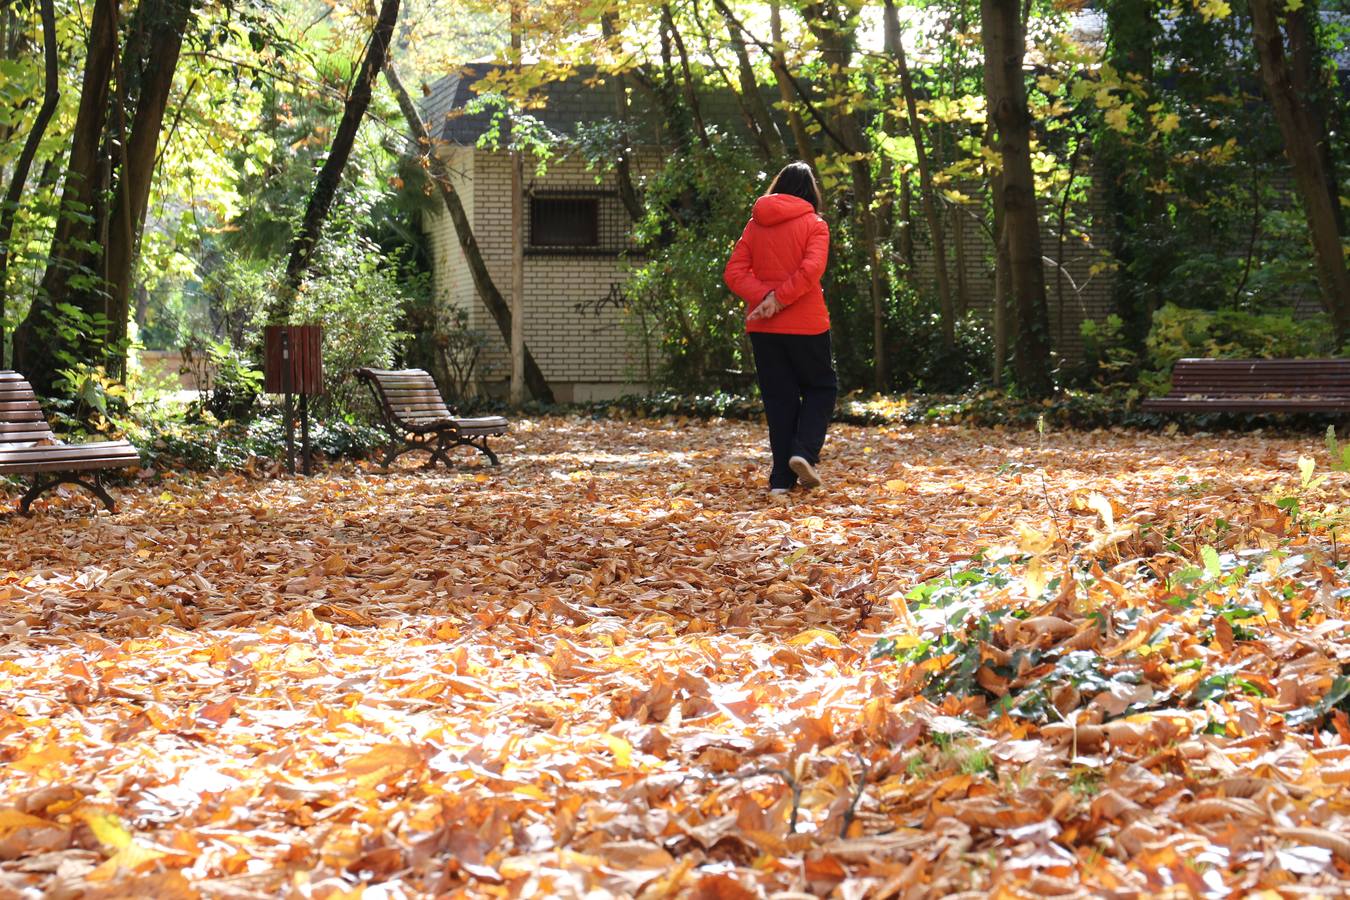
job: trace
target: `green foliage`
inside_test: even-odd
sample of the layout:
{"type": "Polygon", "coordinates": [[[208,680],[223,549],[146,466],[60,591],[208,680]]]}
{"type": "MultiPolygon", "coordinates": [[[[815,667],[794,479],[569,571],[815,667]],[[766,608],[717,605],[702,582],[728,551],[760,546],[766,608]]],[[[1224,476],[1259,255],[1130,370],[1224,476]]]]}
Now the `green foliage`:
{"type": "Polygon", "coordinates": [[[449,325],[441,328],[436,340],[438,360],[446,378],[447,400],[456,404],[462,404],[471,398],[480,356],[487,342],[486,337],[482,332],[469,327],[467,311],[458,309],[453,312],[449,325]]]}
{"type": "Polygon", "coordinates": [[[48,403],[53,427],[60,432],[80,435],[112,433],[116,429],[114,421],[126,413],[128,406],[127,390],[123,384],[110,376],[104,367],[88,364],[76,363],[58,371],[54,387],[57,396],[48,403]]]}
{"type": "MultiPolygon", "coordinates": [[[[123,423],[125,432],[141,451],[146,466],[156,468],[183,468],[195,470],[245,470],[253,468],[260,461],[280,461],[285,454],[285,431],[283,417],[278,409],[269,409],[247,421],[218,420],[208,412],[195,418],[186,418],[176,415],[138,415],[123,423]]],[[[351,423],[343,419],[318,416],[311,420],[311,446],[321,459],[366,458],[387,440],[387,435],[372,425],[351,423]]]]}
{"type": "Polygon", "coordinates": [[[199,369],[198,384],[211,384],[203,399],[196,402],[189,412],[189,418],[198,419],[203,410],[219,421],[251,421],[262,393],[263,373],[254,367],[250,359],[227,339],[216,341],[191,340],[184,348],[184,365],[199,369]]]}
{"type": "Polygon", "coordinates": [[[397,350],[408,336],[398,329],[405,308],[423,303],[430,290],[428,278],[408,276],[400,270],[400,253],[386,254],[359,226],[369,209],[348,194],[335,211],[317,251],[313,271],[296,298],[292,318],[295,323],[317,323],[324,327],[323,355],[326,394],[319,401],[320,410],[333,414],[365,409],[366,391],[356,381],[353,372],[363,366],[386,367],[393,363],[397,350]]]}
{"type": "Polygon", "coordinates": [[[744,304],[730,294],[722,279],[723,267],[747,220],[752,201],[766,187],[765,174],[745,150],[728,141],[691,159],[673,159],[646,184],[646,216],[637,226],[638,244],[651,249],[646,259],[635,260],[627,292],[632,299],[629,319],[634,331],[655,350],[657,383],[693,389],[745,386],[752,365],[744,329],[744,304]]]}
{"type": "Polygon", "coordinates": [[[1085,381],[1097,390],[1106,393],[1122,392],[1128,395],[1137,393],[1133,390],[1140,363],[1138,354],[1132,346],[1125,332],[1124,322],[1119,315],[1111,314],[1101,323],[1088,319],[1079,326],[1085,347],[1085,381]]]}
{"type": "Polygon", "coordinates": [[[1141,381],[1150,392],[1165,393],[1173,365],[1177,360],[1190,357],[1251,358],[1319,357],[1334,354],[1333,332],[1325,317],[1317,316],[1296,320],[1290,312],[1254,313],[1235,310],[1208,311],[1167,304],[1153,316],[1153,325],[1146,340],[1148,368],[1141,381]]]}

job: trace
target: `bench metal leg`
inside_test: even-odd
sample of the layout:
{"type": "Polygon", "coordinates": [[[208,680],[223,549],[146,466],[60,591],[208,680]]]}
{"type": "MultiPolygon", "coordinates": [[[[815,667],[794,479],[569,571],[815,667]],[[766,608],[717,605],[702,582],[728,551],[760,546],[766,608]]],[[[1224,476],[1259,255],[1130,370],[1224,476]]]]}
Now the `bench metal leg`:
{"type": "Polygon", "coordinates": [[[412,442],[406,441],[401,444],[393,443],[386,448],[383,461],[381,465],[382,469],[388,471],[393,462],[402,456],[410,452],[425,451],[433,454],[433,459],[423,466],[428,468],[433,464],[437,449],[434,445],[424,442],[412,442]]]}
{"type": "Polygon", "coordinates": [[[463,442],[478,449],[488,457],[491,466],[495,467],[500,465],[499,459],[489,446],[488,439],[485,435],[476,443],[470,439],[463,442]]]}
{"type": "Polygon", "coordinates": [[[35,475],[32,486],[21,498],[20,507],[23,514],[29,514],[31,505],[41,494],[61,484],[73,484],[84,488],[96,496],[102,502],[109,512],[115,512],[115,502],[102,484],[101,475],[95,474],[89,479],[84,479],[72,474],[63,474],[52,477],[44,478],[35,475]]]}
{"type": "Polygon", "coordinates": [[[487,456],[491,466],[500,466],[499,459],[489,446],[487,435],[479,438],[459,437],[452,441],[443,439],[440,449],[442,458],[445,462],[446,466],[450,468],[447,452],[457,446],[468,446],[478,450],[487,456]]]}

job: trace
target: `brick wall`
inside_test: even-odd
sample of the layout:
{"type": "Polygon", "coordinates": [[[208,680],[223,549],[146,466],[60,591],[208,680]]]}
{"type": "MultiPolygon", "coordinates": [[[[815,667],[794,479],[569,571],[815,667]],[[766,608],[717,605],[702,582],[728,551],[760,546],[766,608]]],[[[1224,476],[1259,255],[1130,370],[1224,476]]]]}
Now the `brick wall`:
{"type": "MultiPolygon", "coordinates": [[[[616,255],[528,250],[525,260],[525,341],[560,400],[603,399],[640,388],[646,380],[643,347],[631,328],[621,291],[627,277],[623,261],[616,255]]],[[[510,159],[508,155],[455,147],[449,154],[457,186],[471,212],[475,234],[492,277],[505,296],[511,285],[510,159]]],[[[496,394],[504,390],[510,375],[510,356],[496,324],[476,294],[448,216],[439,211],[425,219],[437,268],[436,291],[444,305],[469,310],[470,327],[484,334],[488,342],[479,362],[480,388],[496,394]]],[[[602,230],[619,216],[626,230],[628,219],[617,196],[612,176],[600,180],[577,159],[551,163],[545,176],[537,175],[527,161],[526,190],[555,191],[607,191],[611,194],[600,198],[602,230]]]]}

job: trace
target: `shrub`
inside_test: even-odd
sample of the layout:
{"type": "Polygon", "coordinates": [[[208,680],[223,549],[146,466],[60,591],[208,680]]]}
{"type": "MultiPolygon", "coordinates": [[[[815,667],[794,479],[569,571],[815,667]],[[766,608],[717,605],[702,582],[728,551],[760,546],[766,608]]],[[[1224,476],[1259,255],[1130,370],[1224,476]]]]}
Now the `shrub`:
{"type": "Polygon", "coordinates": [[[1177,360],[1189,357],[1238,358],[1324,357],[1335,352],[1333,331],[1324,315],[1295,319],[1290,311],[1257,314],[1235,310],[1208,311],[1182,308],[1168,303],[1156,312],[1146,342],[1148,367],[1139,380],[1150,393],[1165,393],[1169,386],[1171,370],[1177,360]]]}
{"type": "Polygon", "coordinates": [[[751,204],[768,177],[745,151],[728,141],[701,155],[696,163],[676,159],[650,181],[646,189],[647,216],[637,225],[637,240],[652,251],[633,271],[626,292],[632,299],[631,322],[649,348],[656,382],[685,390],[738,386],[750,367],[748,342],[744,337],[743,307],[721,280],[724,265],[747,220],[751,204]]]}
{"type": "Polygon", "coordinates": [[[363,408],[367,397],[352,373],[362,366],[388,366],[394,361],[397,348],[408,337],[398,329],[405,305],[412,305],[415,296],[429,290],[427,278],[401,278],[396,254],[385,254],[377,244],[362,234],[356,224],[362,210],[348,206],[335,218],[320,244],[313,273],[296,297],[292,318],[295,323],[318,323],[324,327],[323,352],[326,395],[316,405],[323,415],[350,415],[363,408]]]}

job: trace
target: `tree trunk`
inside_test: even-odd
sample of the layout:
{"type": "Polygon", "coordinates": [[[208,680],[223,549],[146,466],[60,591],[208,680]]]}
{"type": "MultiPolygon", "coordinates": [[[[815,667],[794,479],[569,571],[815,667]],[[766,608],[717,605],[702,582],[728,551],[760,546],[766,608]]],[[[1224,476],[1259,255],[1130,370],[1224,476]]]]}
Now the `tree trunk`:
{"type": "MultiPolygon", "coordinates": [[[[511,151],[511,222],[512,226],[511,317],[510,352],[512,364],[509,391],[509,398],[512,405],[518,408],[522,405],[524,397],[524,295],[525,291],[524,224],[524,154],[518,147],[511,151]]],[[[519,75],[522,47],[522,29],[520,4],[518,0],[511,5],[511,42],[513,54],[513,65],[519,75]]]]}
{"type": "MultiPolygon", "coordinates": [[[[58,368],[69,360],[89,359],[96,340],[92,334],[72,334],[56,328],[59,306],[67,302],[73,276],[88,275],[92,259],[88,248],[95,245],[98,235],[93,218],[105,185],[102,151],[112,70],[118,47],[117,20],[117,0],[95,0],[91,15],[80,102],[73,133],[67,173],[47,267],[40,287],[27,315],[14,334],[14,367],[24,372],[39,393],[51,394],[58,368]]],[[[96,310],[86,308],[85,313],[92,316],[96,310]]]]}
{"type": "MultiPolygon", "coordinates": [[[[787,111],[789,126],[793,135],[799,160],[811,166],[813,170],[817,168],[813,146],[803,120],[796,107],[797,93],[787,66],[785,44],[783,40],[779,0],[772,0],[770,5],[771,21],[771,39],[772,43],[771,64],[782,101],[787,111]]],[[[720,2],[718,8],[726,8],[720,2]]]]}
{"type": "Polygon", "coordinates": [[[327,158],[319,172],[301,225],[292,243],[284,281],[269,317],[273,322],[284,322],[289,317],[295,296],[312,263],[314,253],[329,211],[334,200],[360,125],[371,100],[374,81],[385,66],[390,42],[399,12],[400,0],[382,0],[378,17],[372,32],[368,49],[357,78],[348,97],[327,158]]]}
{"type": "MultiPolygon", "coordinates": [[[[951,353],[955,346],[955,312],[950,283],[943,220],[938,208],[924,133],[917,112],[917,103],[912,79],[899,35],[897,23],[893,46],[889,48],[897,67],[907,112],[910,135],[914,143],[920,180],[921,203],[934,251],[934,269],[939,302],[941,333],[944,351],[951,353]]],[[[890,18],[898,18],[893,1],[887,0],[886,15],[890,18]]]]}
{"type": "MultiPolygon", "coordinates": [[[[1286,59],[1284,38],[1271,0],[1249,0],[1255,44],[1267,92],[1284,140],[1285,152],[1290,162],[1308,225],[1316,262],[1322,305],[1332,320],[1338,343],[1344,342],[1350,329],[1350,275],[1345,264],[1336,176],[1328,167],[1331,158],[1326,143],[1325,122],[1311,96],[1296,91],[1294,72],[1311,72],[1311,62],[1304,58],[1286,59]]],[[[1310,41],[1302,40],[1294,43],[1295,53],[1311,54],[1310,41]]],[[[1291,22],[1305,15],[1305,9],[1285,13],[1291,22]]]]}
{"type": "MultiPolygon", "coordinates": [[[[1166,196],[1148,187],[1152,182],[1166,178],[1164,151],[1156,142],[1141,144],[1136,139],[1102,126],[1093,140],[1091,166],[1107,190],[1111,224],[1112,254],[1117,264],[1113,288],[1114,307],[1124,324],[1126,337],[1137,351],[1142,351],[1164,288],[1175,267],[1174,254],[1166,237],[1171,216],[1166,196]]],[[[1106,6],[1108,43],[1107,59],[1122,80],[1131,79],[1152,93],[1155,82],[1155,42],[1161,33],[1155,0],[1116,0],[1106,6]]],[[[1151,95],[1136,104],[1146,123],[1143,134],[1152,132],[1151,95]]]]}
{"type": "Polygon", "coordinates": [[[750,58],[745,38],[735,20],[722,13],[730,42],[737,58],[738,72],[740,87],[739,95],[750,119],[754,123],[757,139],[767,160],[771,162],[783,160],[786,156],[786,144],[761,93],[750,58]]]}
{"type": "Polygon", "coordinates": [[[838,151],[851,157],[848,164],[854,196],[854,205],[861,229],[867,263],[868,287],[873,316],[874,389],[880,393],[887,388],[888,375],[884,341],[884,317],[885,287],[880,264],[880,238],[876,211],[874,207],[875,193],[871,169],[872,147],[849,101],[851,90],[848,77],[856,42],[858,19],[852,8],[829,2],[812,4],[803,9],[804,18],[819,43],[821,55],[829,71],[831,88],[838,103],[826,132],[836,144],[838,151]]]}
{"type": "MultiPolygon", "coordinates": [[[[474,235],[472,225],[454,188],[449,169],[438,153],[437,142],[432,140],[412,100],[392,65],[385,68],[385,75],[416,142],[427,154],[429,171],[455,228],[458,241],[464,254],[477,292],[497,324],[503,340],[509,342],[512,328],[512,316],[510,307],[495,285],[474,235]]],[[[554,403],[553,393],[526,345],[523,353],[526,385],[535,399],[545,403],[554,403]]]]}
{"type": "Polygon", "coordinates": [[[965,217],[968,212],[958,204],[954,204],[951,208],[952,215],[951,230],[953,249],[953,260],[956,279],[954,302],[955,314],[958,319],[964,316],[969,309],[970,296],[968,280],[968,260],[965,217]]]}
{"type": "Polygon", "coordinates": [[[898,248],[908,273],[914,273],[916,266],[916,262],[913,227],[912,191],[909,174],[905,172],[902,177],[900,188],[900,211],[901,220],[898,241],[898,248]]]}
{"type": "Polygon", "coordinates": [[[7,278],[15,216],[38,148],[59,101],[59,64],[53,0],[41,0],[40,6],[45,64],[43,101],[23,146],[11,177],[11,182],[0,209],[0,370],[5,368],[5,345],[7,278]]]}
{"type": "MultiPolygon", "coordinates": [[[[626,78],[620,71],[612,75],[615,88],[616,112],[620,126],[621,146],[616,149],[615,170],[620,197],[632,221],[636,223],[644,217],[645,211],[634,185],[632,176],[630,154],[632,150],[632,140],[629,125],[629,119],[626,78]]],[[[609,12],[601,16],[602,32],[607,39],[614,40],[619,32],[616,14],[609,12]]]]}
{"type": "Polygon", "coordinates": [[[143,59],[127,60],[138,67],[138,96],[129,134],[123,136],[120,166],[108,221],[109,239],[105,248],[108,298],[108,346],[110,370],[116,375],[124,374],[130,300],[134,262],[145,219],[162,124],[192,6],[191,0],[165,0],[154,5],[152,15],[143,15],[151,30],[143,59]]]}
{"type": "Polygon", "coordinates": [[[702,113],[686,47],[669,4],[662,4],[662,16],[679,57],[682,90],[685,103],[688,107],[699,143],[705,150],[711,148],[711,142],[702,113]]]}
{"type": "MultiPolygon", "coordinates": [[[[1002,181],[1001,173],[989,166],[988,170],[992,205],[992,235],[995,253],[995,262],[992,319],[993,317],[994,346],[991,373],[993,385],[998,389],[1004,386],[1005,366],[1008,354],[1008,289],[1011,267],[1003,212],[1002,181]]],[[[992,127],[986,130],[986,142],[992,142],[992,127]]]]}
{"type": "Polygon", "coordinates": [[[991,124],[997,129],[996,151],[1002,162],[1001,204],[1009,258],[1009,287],[1016,316],[1016,342],[1014,364],[1019,386],[1029,398],[1047,397],[1053,390],[1050,367],[1048,315],[1039,224],[1030,151],[1031,119],[1027,104],[1023,67],[1025,34],[1018,0],[982,0],[982,37],[985,55],[984,81],[991,124]]]}

